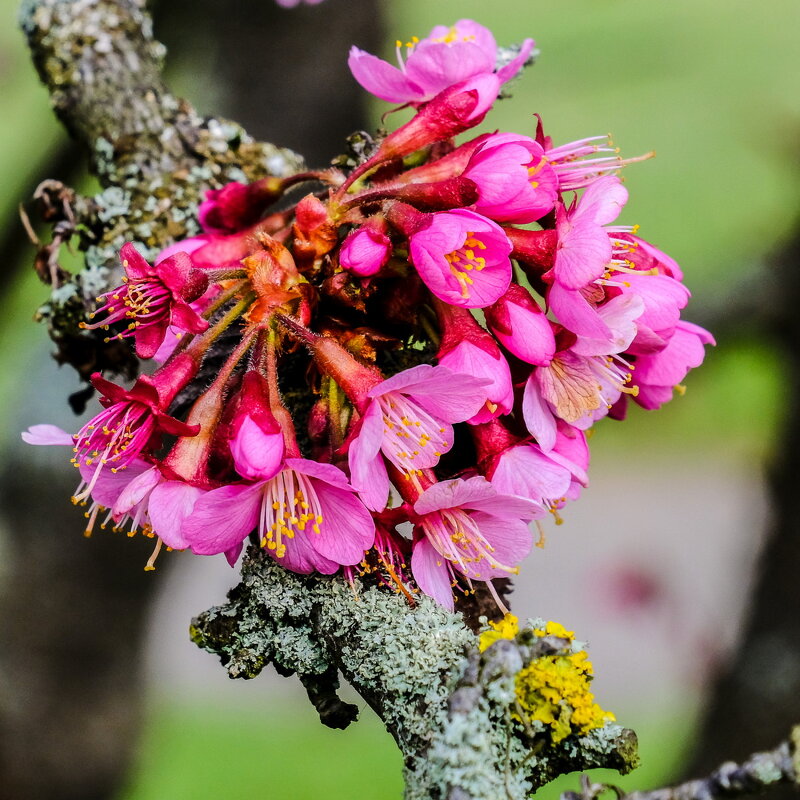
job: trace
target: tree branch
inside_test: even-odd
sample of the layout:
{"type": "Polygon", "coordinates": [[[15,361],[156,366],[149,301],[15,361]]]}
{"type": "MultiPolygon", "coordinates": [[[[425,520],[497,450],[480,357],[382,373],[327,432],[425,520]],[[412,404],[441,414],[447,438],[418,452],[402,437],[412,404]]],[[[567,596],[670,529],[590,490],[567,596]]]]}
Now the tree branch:
{"type": "Polygon", "coordinates": [[[80,275],[55,281],[51,300],[41,311],[59,348],[58,360],[72,364],[85,379],[100,367],[119,372],[134,370],[126,349],[102,342],[102,334],[77,329],[95,297],[119,281],[118,251],[125,242],[134,240],[150,258],[169,243],[199,233],[195,211],[206,190],[236,180],[247,182],[269,175],[287,175],[302,168],[301,158],[290,151],[253,140],[240,125],[223,119],[200,116],[190,104],[171,94],[160,77],[165,50],[152,36],[152,22],[143,0],[25,0],[19,16],[39,75],[50,92],[53,108],[70,133],[89,150],[90,168],[103,190],[92,198],[81,198],[69,189],[50,186],[45,195],[46,218],[59,232],[58,244],[77,233],[79,248],[86,253],[86,268],[80,275]]]}
{"type": "Polygon", "coordinates": [[[561,652],[567,642],[549,636],[522,643],[501,640],[482,654],[477,651],[475,637],[458,614],[450,613],[424,595],[412,609],[404,597],[377,587],[350,586],[340,578],[298,575],[285,570],[257,548],[251,548],[242,566],[242,582],[231,592],[229,604],[207,611],[192,622],[192,640],[205,649],[219,655],[231,678],[253,678],[271,662],[283,674],[297,672],[303,682],[340,671],[385,723],[404,755],[407,800],[505,797],[521,798],[563,772],[602,766],[627,772],[637,764],[634,733],[612,724],[553,746],[545,734],[528,741],[522,726],[510,713],[515,697],[515,675],[534,658],[561,652]]]}
{"type": "Polygon", "coordinates": [[[800,758],[797,753],[800,742],[800,726],[796,726],[791,732],[790,737],[773,750],[754,754],[741,763],[729,762],[724,763],[705,778],[692,780],[670,787],[624,794],[614,787],[592,783],[584,775],[582,792],[564,792],[561,800],[594,800],[611,787],[621,800],[714,800],[752,794],[780,785],[788,784],[796,790],[800,784],[800,758]]]}

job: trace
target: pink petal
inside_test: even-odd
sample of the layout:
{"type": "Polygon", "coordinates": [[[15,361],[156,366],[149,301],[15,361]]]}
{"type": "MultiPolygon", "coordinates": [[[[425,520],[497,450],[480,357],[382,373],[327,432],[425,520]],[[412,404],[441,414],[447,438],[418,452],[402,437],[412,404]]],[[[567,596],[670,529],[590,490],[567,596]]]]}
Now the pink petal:
{"type": "Polygon", "coordinates": [[[284,461],[286,468],[291,469],[300,474],[320,480],[334,487],[348,490],[352,489],[344,472],[334,465],[317,462],[309,459],[295,458],[288,458],[284,461]]]}
{"type": "Polygon", "coordinates": [[[508,64],[497,71],[498,78],[504,83],[515,77],[522,68],[529,57],[535,45],[534,39],[527,38],[522,42],[519,54],[508,64]]]}
{"type": "MultiPolygon", "coordinates": [[[[111,468],[101,468],[92,488],[91,493],[92,498],[98,505],[111,509],[127,486],[140,475],[151,468],[151,464],[141,459],[135,459],[127,464],[124,469],[118,469],[114,473],[111,468]]],[[[96,463],[88,466],[82,463],[78,469],[84,481],[91,484],[97,469],[96,463]]]]}
{"type": "Polygon", "coordinates": [[[148,504],[148,514],[154,530],[167,545],[175,549],[185,549],[191,544],[185,537],[182,530],[184,522],[192,512],[196,503],[206,492],[200,488],[192,486],[181,481],[164,481],[154,488],[150,496],[148,504]]]}
{"type": "Polygon", "coordinates": [[[351,441],[348,453],[351,476],[351,484],[368,508],[379,512],[385,508],[389,492],[389,481],[386,467],[380,454],[384,426],[380,408],[377,402],[372,402],[364,415],[358,435],[351,441]]]}
{"type": "Polygon", "coordinates": [[[551,323],[542,311],[529,310],[513,302],[508,302],[504,306],[509,333],[490,323],[495,336],[508,350],[522,360],[535,365],[544,366],[550,363],[555,353],[556,345],[551,323]]]}
{"type": "Polygon", "coordinates": [[[204,236],[198,236],[176,242],[162,250],[156,258],[154,264],[158,265],[163,261],[178,253],[183,253],[190,254],[207,243],[207,238],[204,236]]]}
{"type": "Polygon", "coordinates": [[[555,418],[549,406],[542,396],[534,370],[529,377],[526,383],[523,395],[523,417],[528,430],[545,453],[552,450],[556,443],[557,426],[555,418]]]}
{"type": "Polygon", "coordinates": [[[461,422],[475,414],[485,402],[487,381],[470,376],[456,374],[443,365],[434,366],[423,364],[405,370],[389,378],[370,391],[369,397],[379,397],[395,391],[406,395],[432,416],[444,422],[461,422]],[[457,385],[458,391],[452,391],[457,385]]]}
{"type": "MultiPolygon", "coordinates": [[[[306,530],[307,537],[312,547],[324,557],[342,565],[353,565],[362,561],[365,551],[372,546],[375,536],[375,525],[371,515],[352,491],[337,488],[320,481],[314,481],[313,485],[319,499],[323,520],[319,527],[319,534],[306,530]]],[[[287,542],[287,549],[291,548],[291,542],[287,542]]]]}
{"type": "MultiPolygon", "coordinates": [[[[523,496],[539,502],[543,500],[560,498],[568,491],[571,480],[571,472],[544,455],[536,445],[520,445],[508,449],[499,459],[491,481],[500,493],[523,496]]],[[[543,508],[540,517],[545,514],[543,508]]]]}
{"type": "Polygon", "coordinates": [[[21,433],[22,440],[28,444],[35,445],[55,445],[74,446],[74,437],[57,426],[49,424],[38,424],[30,427],[25,431],[21,433]]]}
{"type": "Polygon", "coordinates": [[[598,340],[606,339],[610,342],[612,338],[611,331],[599,315],[596,307],[589,303],[580,291],[574,291],[563,288],[557,281],[550,288],[547,294],[548,306],[560,323],[568,330],[578,335],[598,340]]]}
{"type": "Polygon", "coordinates": [[[704,344],[713,343],[713,339],[708,332],[689,323],[681,322],[664,350],[652,355],[637,359],[634,375],[634,383],[658,386],[673,386],[680,383],[685,377],[689,369],[699,366],[703,362],[705,354],[704,344]]]}
{"type": "Polygon", "coordinates": [[[464,507],[470,509],[483,512],[504,520],[531,520],[539,517],[541,509],[538,502],[525,496],[504,494],[498,492],[496,496],[472,500],[465,503],[464,507]]]}
{"type": "Polygon", "coordinates": [[[591,219],[573,218],[565,225],[558,225],[558,242],[553,270],[555,281],[566,289],[576,290],[584,287],[601,276],[612,257],[612,244],[606,231],[591,219]]]}
{"type": "Polygon", "coordinates": [[[641,297],[644,302],[645,309],[643,314],[638,318],[637,323],[645,326],[655,332],[671,332],[678,323],[680,316],[680,310],[686,306],[690,297],[690,292],[685,286],[675,279],[661,275],[647,275],[625,274],[624,279],[625,283],[629,285],[631,291],[641,297]]]}
{"type": "Polygon", "coordinates": [[[250,485],[228,485],[208,492],[197,500],[191,513],[185,520],[181,529],[180,536],[195,554],[210,555],[225,552],[243,541],[258,524],[263,496],[263,482],[250,485]]]}
{"type": "Polygon", "coordinates": [[[442,606],[450,611],[454,611],[454,600],[450,580],[450,573],[445,559],[436,551],[424,535],[414,543],[411,561],[412,575],[420,589],[442,606]]]}
{"type": "Polygon", "coordinates": [[[507,362],[495,344],[494,354],[469,341],[465,340],[439,358],[440,363],[457,374],[465,374],[487,382],[482,388],[483,397],[498,407],[492,412],[484,403],[475,415],[467,419],[471,425],[491,420],[500,414],[508,414],[513,406],[513,388],[510,370],[507,362]]]}
{"type": "Polygon", "coordinates": [[[112,510],[115,517],[127,513],[144,500],[145,498],[161,480],[161,474],[157,467],[153,466],[137,476],[127,484],[115,502],[112,510]]]}
{"type": "Polygon", "coordinates": [[[497,496],[497,492],[485,478],[477,476],[466,479],[453,479],[435,483],[423,492],[414,504],[414,511],[418,514],[425,514],[440,510],[465,506],[472,507],[473,503],[488,499],[492,499],[497,496]]]}
{"type": "Polygon", "coordinates": [[[356,47],[352,47],[348,59],[348,65],[355,79],[365,89],[372,94],[388,102],[395,103],[404,103],[422,100],[425,93],[423,89],[408,79],[402,71],[386,62],[356,47]]]}
{"type": "Polygon", "coordinates": [[[451,44],[441,42],[421,41],[406,60],[406,78],[424,90],[426,100],[447,88],[475,76],[494,71],[494,57],[482,49],[479,45],[469,42],[459,42],[451,44]]]}
{"type": "MultiPolygon", "coordinates": [[[[499,564],[509,567],[515,567],[529,554],[532,547],[533,539],[526,523],[512,519],[502,519],[476,511],[472,516],[473,521],[477,523],[481,533],[493,549],[493,556],[499,564]]],[[[507,571],[499,568],[492,568],[483,560],[478,562],[468,562],[465,574],[476,579],[485,580],[508,575],[507,571]]]]}
{"type": "Polygon", "coordinates": [[[575,214],[575,218],[589,219],[597,225],[605,225],[615,220],[628,200],[628,193],[618,177],[610,175],[599,178],[589,185],[580,199],[575,214]]]}
{"type": "Polygon", "coordinates": [[[638,395],[634,398],[635,402],[643,408],[649,410],[655,410],[672,400],[674,385],[662,386],[654,386],[640,385],[638,395]]]}
{"type": "Polygon", "coordinates": [[[276,550],[267,549],[266,552],[277,562],[291,571],[302,574],[309,574],[316,572],[323,574],[333,574],[338,570],[340,565],[336,562],[326,558],[315,549],[310,537],[314,535],[303,532],[297,532],[293,538],[285,540],[286,549],[282,557],[276,557],[276,550]]]}
{"type": "Polygon", "coordinates": [[[637,294],[623,294],[615,297],[597,308],[598,316],[611,332],[611,341],[608,337],[594,338],[580,335],[571,348],[573,352],[586,356],[608,355],[620,353],[626,350],[634,339],[637,333],[637,326],[635,321],[644,313],[644,302],[637,294]]]}
{"type": "Polygon", "coordinates": [[[265,433],[259,425],[247,414],[243,419],[230,443],[231,452],[238,473],[244,477],[253,480],[266,480],[274,476],[280,469],[285,451],[284,437],[281,431],[274,433],[265,433]]]}

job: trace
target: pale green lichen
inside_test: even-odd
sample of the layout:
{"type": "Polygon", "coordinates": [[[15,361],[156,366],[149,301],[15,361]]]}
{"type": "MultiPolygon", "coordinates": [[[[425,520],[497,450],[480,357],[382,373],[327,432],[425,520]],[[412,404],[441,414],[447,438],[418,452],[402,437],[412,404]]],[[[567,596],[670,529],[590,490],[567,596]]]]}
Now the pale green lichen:
{"type": "Polygon", "coordinates": [[[283,569],[257,549],[251,549],[243,565],[243,581],[232,593],[230,605],[207,612],[192,623],[192,639],[202,647],[219,655],[231,677],[252,677],[270,661],[281,671],[322,676],[338,669],[379,714],[403,751],[407,800],[496,797],[525,798],[530,791],[566,771],[592,766],[631,767],[636,741],[620,726],[606,726],[580,738],[573,735],[555,745],[548,738],[539,742],[535,757],[525,729],[513,717],[517,676],[536,649],[552,647],[550,641],[501,641],[484,654],[478,653],[476,638],[459,617],[422,595],[412,609],[402,597],[377,586],[365,586],[357,579],[352,587],[340,578],[295,575],[283,569]]]}

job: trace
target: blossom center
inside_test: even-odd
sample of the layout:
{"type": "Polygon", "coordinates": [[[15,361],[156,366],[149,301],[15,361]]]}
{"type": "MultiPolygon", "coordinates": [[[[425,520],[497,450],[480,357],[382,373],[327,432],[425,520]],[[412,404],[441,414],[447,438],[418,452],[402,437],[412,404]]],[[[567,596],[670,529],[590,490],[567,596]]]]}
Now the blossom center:
{"type": "Polygon", "coordinates": [[[91,320],[99,314],[107,314],[104,320],[90,324],[82,323],[81,327],[88,329],[102,328],[107,330],[111,324],[128,320],[127,328],[113,338],[121,339],[134,335],[135,331],[140,327],[159,323],[169,316],[172,298],[168,289],[160,280],[149,278],[131,280],[123,276],[123,286],[99,297],[98,301],[105,301],[103,305],[90,315],[91,320]]]}
{"type": "Polygon", "coordinates": [[[306,476],[289,469],[284,469],[266,483],[262,502],[259,529],[261,536],[261,546],[273,551],[278,559],[286,554],[286,539],[293,539],[299,532],[305,532],[307,528],[319,535],[324,521],[320,502],[311,480],[306,476]]]}
{"type": "Polygon", "coordinates": [[[453,508],[426,514],[420,525],[436,550],[464,573],[477,579],[482,577],[476,566],[485,561],[489,571],[499,569],[509,573],[517,573],[519,569],[500,563],[494,555],[494,549],[481,532],[478,525],[469,513],[459,508],[453,508]]]}
{"type": "Polygon", "coordinates": [[[150,409],[141,403],[128,402],[114,404],[97,415],[78,432],[71,461],[75,466],[96,467],[90,479],[80,486],[74,498],[75,502],[81,502],[89,496],[103,468],[110,464],[113,472],[122,469],[145,448],[153,433],[154,423],[150,409]]]}
{"type": "Polygon", "coordinates": [[[536,178],[547,162],[546,158],[542,157],[537,164],[530,163],[527,168],[528,180],[531,187],[535,189],[539,187],[540,183],[536,178]]]}
{"type": "Polygon", "coordinates": [[[418,473],[421,467],[433,466],[441,456],[452,445],[442,435],[447,433],[447,428],[417,405],[399,393],[391,393],[377,398],[383,416],[384,432],[382,447],[389,460],[409,475],[418,473]]]}
{"type": "Polygon", "coordinates": [[[451,272],[461,286],[461,293],[464,298],[469,297],[469,288],[474,282],[473,278],[468,274],[473,271],[482,271],[486,266],[486,259],[476,254],[475,250],[487,250],[487,245],[473,232],[467,232],[465,241],[462,246],[444,256],[450,268],[451,272]]]}

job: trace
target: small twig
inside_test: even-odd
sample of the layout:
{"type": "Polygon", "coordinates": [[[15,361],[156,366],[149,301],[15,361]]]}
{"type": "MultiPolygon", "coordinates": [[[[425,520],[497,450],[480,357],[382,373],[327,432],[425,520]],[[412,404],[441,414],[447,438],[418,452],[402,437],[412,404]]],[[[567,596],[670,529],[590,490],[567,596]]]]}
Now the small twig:
{"type": "Polygon", "coordinates": [[[580,792],[563,792],[560,800],[594,800],[605,791],[613,789],[622,800],[714,800],[718,798],[730,798],[752,794],[777,785],[788,784],[798,786],[798,762],[796,750],[800,735],[800,725],[793,729],[790,738],[773,750],[754,754],[741,763],[731,762],[724,763],[705,778],[691,780],[675,786],[624,794],[615,786],[590,783],[587,776],[582,776],[582,787],[580,792]]]}

